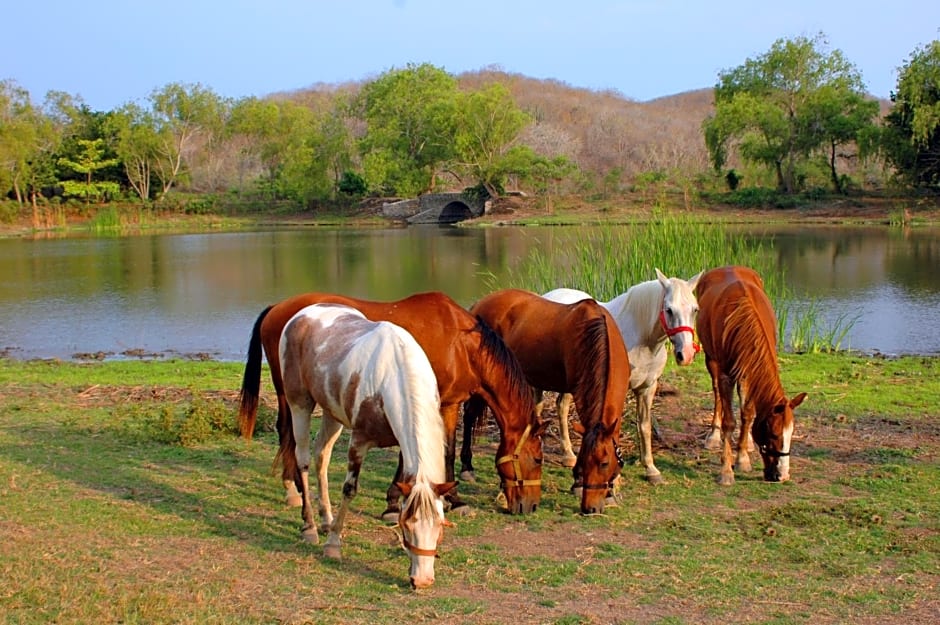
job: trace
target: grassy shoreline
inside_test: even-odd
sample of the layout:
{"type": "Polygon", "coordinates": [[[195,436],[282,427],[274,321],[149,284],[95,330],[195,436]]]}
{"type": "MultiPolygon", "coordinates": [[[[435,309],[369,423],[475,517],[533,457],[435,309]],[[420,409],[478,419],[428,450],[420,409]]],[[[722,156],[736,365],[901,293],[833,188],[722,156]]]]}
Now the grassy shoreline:
{"type": "MultiPolygon", "coordinates": [[[[509,517],[497,510],[492,429],[477,441],[479,482],[460,486],[475,510],[445,535],[434,588],[418,594],[407,589],[407,560],[390,531],[377,519],[395,460],[393,450],[373,450],[365,460],[361,493],[354,502],[341,562],[325,560],[319,547],[300,541],[298,510],[284,507],[271,464],[275,443],[271,386],[265,372],[259,434],[248,444],[234,434],[234,412],[243,364],[208,361],[113,361],[90,363],[0,360],[0,573],[5,581],[0,598],[0,621],[12,623],[345,623],[456,622],[478,625],[494,623],[725,623],[730,612],[736,622],[823,623],[935,622],[939,607],[940,570],[940,357],[885,358],[842,354],[781,354],[782,378],[787,392],[808,391],[809,399],[798,411],[792,482],[780,485],[762,483],[757,470],[729,489],[716,486],[717,458],[699,445],[712,399],[703,363],[680,369],[670,363],[654,409],[667,441],[655,454],[667,484],[653,488],[640,478],[629,418],[622,434],[627,455],[621,504],[601,517],[581,517],[569,492],[570,472],[557,465],[557,439],[546,436],[546,475],[542,506],[532,517],[509,517]]],[[[345,469],[344,444],[339,444],[331,465],[331,489],[336,494],[345,469]]]]}

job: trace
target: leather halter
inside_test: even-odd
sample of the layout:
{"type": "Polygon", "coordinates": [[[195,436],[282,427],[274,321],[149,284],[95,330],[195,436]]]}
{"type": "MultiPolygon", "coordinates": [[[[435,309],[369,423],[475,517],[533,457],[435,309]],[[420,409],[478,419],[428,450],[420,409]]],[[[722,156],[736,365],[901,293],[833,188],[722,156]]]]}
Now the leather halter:
{"type": "MultiPolygon", "coordinates": [[[[695,340],[695,329],[689,326],[677,326],[670,328],[667,323],[665,314],[665,310],[661,308],[659,316],[659,319],[663,329],[667,336],[670,337],[683,332],[689,332],[692,336],[692,344],[694,353],[698,353],[702,351],[701,346],[695,340]]],[[[665,297],[663,302],[665,306],[665,297]]]]}
{"type": "MultiPolygon", "coordinates": [[[[599,490],[604,489],[611,490],[613,487],[613,480],[612,480],[604,484],[582,484],[580,488],[587,490],[599,490]]],[[[615,445],[615,456],[621,470],[624,468],[625,462],[620,445],[615,445]]]]}
{"type": "Polygon", "coordinates": [[[790,452],[777,451],[771,448],[767,445],[762,445],[764,446],[759,446],[759,451],[763,454],[769,457],[785,457],[790,456],[790,452]]]}
{"type": "Polygon", "coordinates": [[[405,537],[403,531],[400,537],[401,543],[404,548],[411,553],[417,556],[422,556],[437,557],[437,549],[426,549],[420,548],[413,544],[405,537]]]}
{"type": "Polygon", "coordinates": [[[532,425],[528,423],[512,454],[508,454],[498,458],[496,462],[497,466],[507,463],[512,463],[514,479],[510,480],[502,480],[503,487],[514,486],[520,487],[529,486],[540,486],[541,480],[525,480],[521,479],[521,467],[519,461],[519,452],[526,441],[532,429],[532,425]]]}

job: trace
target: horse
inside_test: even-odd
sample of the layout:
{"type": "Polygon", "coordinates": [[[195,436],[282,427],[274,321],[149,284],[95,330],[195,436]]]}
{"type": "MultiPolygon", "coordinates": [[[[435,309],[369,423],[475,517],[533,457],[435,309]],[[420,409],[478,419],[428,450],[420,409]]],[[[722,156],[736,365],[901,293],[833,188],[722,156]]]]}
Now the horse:
{"type": "MultiPolygon", "coordinates": [[[[659,380],[668,360],[666,345],[668,339],[673,345],[676,364],[683,366],[690,365],[700,348],[695,341],[694,328],[698,307],[694,291],[702,272],[687,281],[676,277],[668,278],[656,267],[657,279],[636,284],[610,301],[599,303],[611,313],[626,345],[631,366],[629,385],[635,397],[637,407],[636,422],[640,448],[640,459],[645,468],[645,479],[654,484],[662,483],[663,479],[653,460],[652,447],[653,423],[652,406],[659,380]]],[[[567,420],[572,400],[570,393],[558,396],[558,414],[566,465],[571,466],[575,458],[568,433],[567,420]]],[[[561,303],[572,303],[585,299],[592,299],[589,294],[575,289],[559,288],[544,294],[544,298],[561,303]]],[[[542,401],[536,407],[537,414],[541,412],[542,401]]]]}
{"type": "MultiPolygon", "coordinates": [[[[255,425],[260,388],[262,349],[267,359],[278,405],[277,426],[281,442],[289,441],[284,449],[292,449],[293,437],[289,407],[284,397],[282,376],[278,353],[278,342],[283,328],[289,319],[302,308],[317,303],[334,303],[354,307],[372,321],[389,320],[413,335],[426,354],[436,375],[441,402],[440,409],[447,439],[446,458],[447,482],[454,481],[454,470],[457,424],[461,405],[474,396],[492,408],[500,431],[496,462],[508,508],[511,513],[525,514],[534,511],[539,503],[541,494],[542,449],[541,436],[545,426],[535,415],[533,398],[521,367],[503,341],[492,329],[445,294],[438,292],[419,293],[397,301],[379,302],[353,298],[335,294],[313,292],[294,296],[263,309],[253,327],[241,389],[238,419],[242,436],[250,439],[255,425]]],[[[299,505],[299,498],[294,485],[299,483],[299,473],[291,453],[284,453],[275,458],[282,464],[282,476],[290,505],[299,505]]],[[[399,513],[401,494],[395,481],[387,491],[387,507],[382,516],[392,521],[399,513]]],[[[455,489],[446,498],[454,513],[465,506],[455,489]]]]}
{"type": "Polygon", "coordinates": [[[741,424],[735,466],[739,472],[751,471],[751,465],[748,449],[748,439],[752,435],[762,458],[764,479],[773,483],[790,479],[789,461],[794,423],[794,409],[804,401],[807,393],[801,393],[788,400],[780,381],[777,356],[776,317],[771,303],[764,290],[759,275],[749,267],[727,266],[706,271],[699,279],[696,290],[700,308],[697,327],[711,381],[714,400],[714,418],[721,423],[721,469],[717,480],[719,484],[729,486],[734,484],[732,438],[735,424],[732,409],[732,396],[736,387],[738,392],[741,424]]]}
{"type": "MultiPolygon", "coordinates": [[[[575,427],[582,435],[582,443],[574,469],[575,488],[581,488],[581,513],[603,513],[606,497],[612,492],[612,484],[623,465],[619,442],[621,422],[628,385],[630,362],[618,329],[611,315],[594,300],[586,300],[568,305],[549,301],[532,292],[516,289],[505,289],[490,294],[477,301],[470,309],[471,313],[480,317],[500,335],[519,360],[528,382],[535,388],[573,394],[579,408],[579,422],[575,427]]],[[[470,432],[480,413],[478,404],[467,404],[464,411],[465,432],[470,432]]],[[[468,465],[471,458],[470,436],[464,435],[461,461],[468,465]]]]}
{"type": "Polygon", "coordinates": [[[285,399],[290,407],[296,445],[290,450],[282,439],[282,452],[292,451],[300,468],[303,504],[303,538],[318,542],[309,488],[311,414],[316,405],[322,406],[323,418],[314,443],[314,465],[317,475],[321,529],[329,534],[323,550],[328,558],[341,557],[341,534],[349,505],[358,492],[358,479],[363,460],[370,447],[399,446],[403,463],[401,490],[408,496],[398,518],[402,543],[410,555],[410,580],[413,588],[426,588],[434,583],[434,561],[445,523],[443,495],[455,485],[445,481],[443,424],[439,415],[439,398],[435,375],[423,350],[408,332],[389,322],[369,322],[361,312],[346,306],[317,304],[300,309],[286,324],[279,340],[279,357],[282,368],[285,399]],[[342,502],[335,519],[329,502],[328,471],[332,449],[344,427],[351,428],[347,473],[342,490],[342,502]]]}

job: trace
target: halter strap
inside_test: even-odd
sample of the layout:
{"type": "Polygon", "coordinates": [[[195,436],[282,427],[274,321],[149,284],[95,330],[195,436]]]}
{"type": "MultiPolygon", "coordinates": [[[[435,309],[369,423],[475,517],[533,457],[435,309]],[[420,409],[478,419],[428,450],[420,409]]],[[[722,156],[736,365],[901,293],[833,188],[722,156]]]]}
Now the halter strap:
{"type": "Polygon", "coordinates": [[[422,549],[411,543],[402,533],[400,537],[402,545],[409,552],[417,556],[422,556],[437,557],[437,549],[422,549]]]}
{"type": "Polygon", "coordinates": [[[531,431],[532,427],[530,422],[526,427],[515,448],[512,454],[499,457],[496,462],[497,466],[507,463],[512,463],[515,478],[512,480],[503,480],[503,486],[515,485],[519,487],[528,486],[540,486],[540,480],[525,480],[521,479],[521,467],[519,461],[519,452],[526,441],[531,431]]]}
{"type": "Polygon", "coordinates": [[[695,353],[699,353],[702,349],[700,345],[695,340],[695,329],[689,326],[678,326],[671,328],[668,325],[666,320],[665,311],[661,307],[659,318],[663,329],[667,336],[670,337],[683,332],[689,332],[692,336],[692,345],[695,353]]]}

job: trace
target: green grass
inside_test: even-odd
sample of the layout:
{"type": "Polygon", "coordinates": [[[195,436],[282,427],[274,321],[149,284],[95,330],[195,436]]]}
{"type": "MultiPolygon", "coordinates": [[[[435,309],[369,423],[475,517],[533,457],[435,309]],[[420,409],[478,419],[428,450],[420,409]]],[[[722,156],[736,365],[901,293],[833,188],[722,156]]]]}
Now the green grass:
{"type": "MultiPolygon", "coordinates": [[[[7,623],[397,623],[406,622],[505,623],[726,623],[730,612],[739,621],[770,623],[838,623],[862,620],[930,619],[940,569],[940,358],[883,359],[843,353],[781,355],[783,382],[788,392],[807,391],[810,397],[798,410],[792,482],[767,485],[756,473],[740,476],[732,489],[716,485],[717,457],[700,449],[699,435],[711,406],[710,386],[703,366],[667,367],[664,381],[680,393],[658,399],[654,410],[670,444],[655,455],[667,483],[653,488],[641,479],[628,418],[623,440],[627,454],[620,504],[601,516],[581,517],[569,491],[571,472],[552,462],[558,442],[549,435],[542,505],[532,516],[511,517],[495,510],[494,435],[483,435],[477,445],[478,482],[460,487],[475,511],[446,532],[433,589],[415,593],[407,587],[407,559],[390,530],[377,519],[396,460],[395,450],[373,450],[368,454],[344,539],[344,560],[324,560],[319,547],[299,540],[299,511],[283,507],[281,488],[271,469],[276,440],[265,428],[248,444],[235,436],[232,425],[242,368],[239,363],[169,361],[76,363],[0,360],[0,621],[7,623]],[[179,437],[181,418],[199,418],[210,425],[196,440],[179,437]]],[[[330,466],[334,504],[345,469],[345,443],[340,441],[330,466]]]]}

